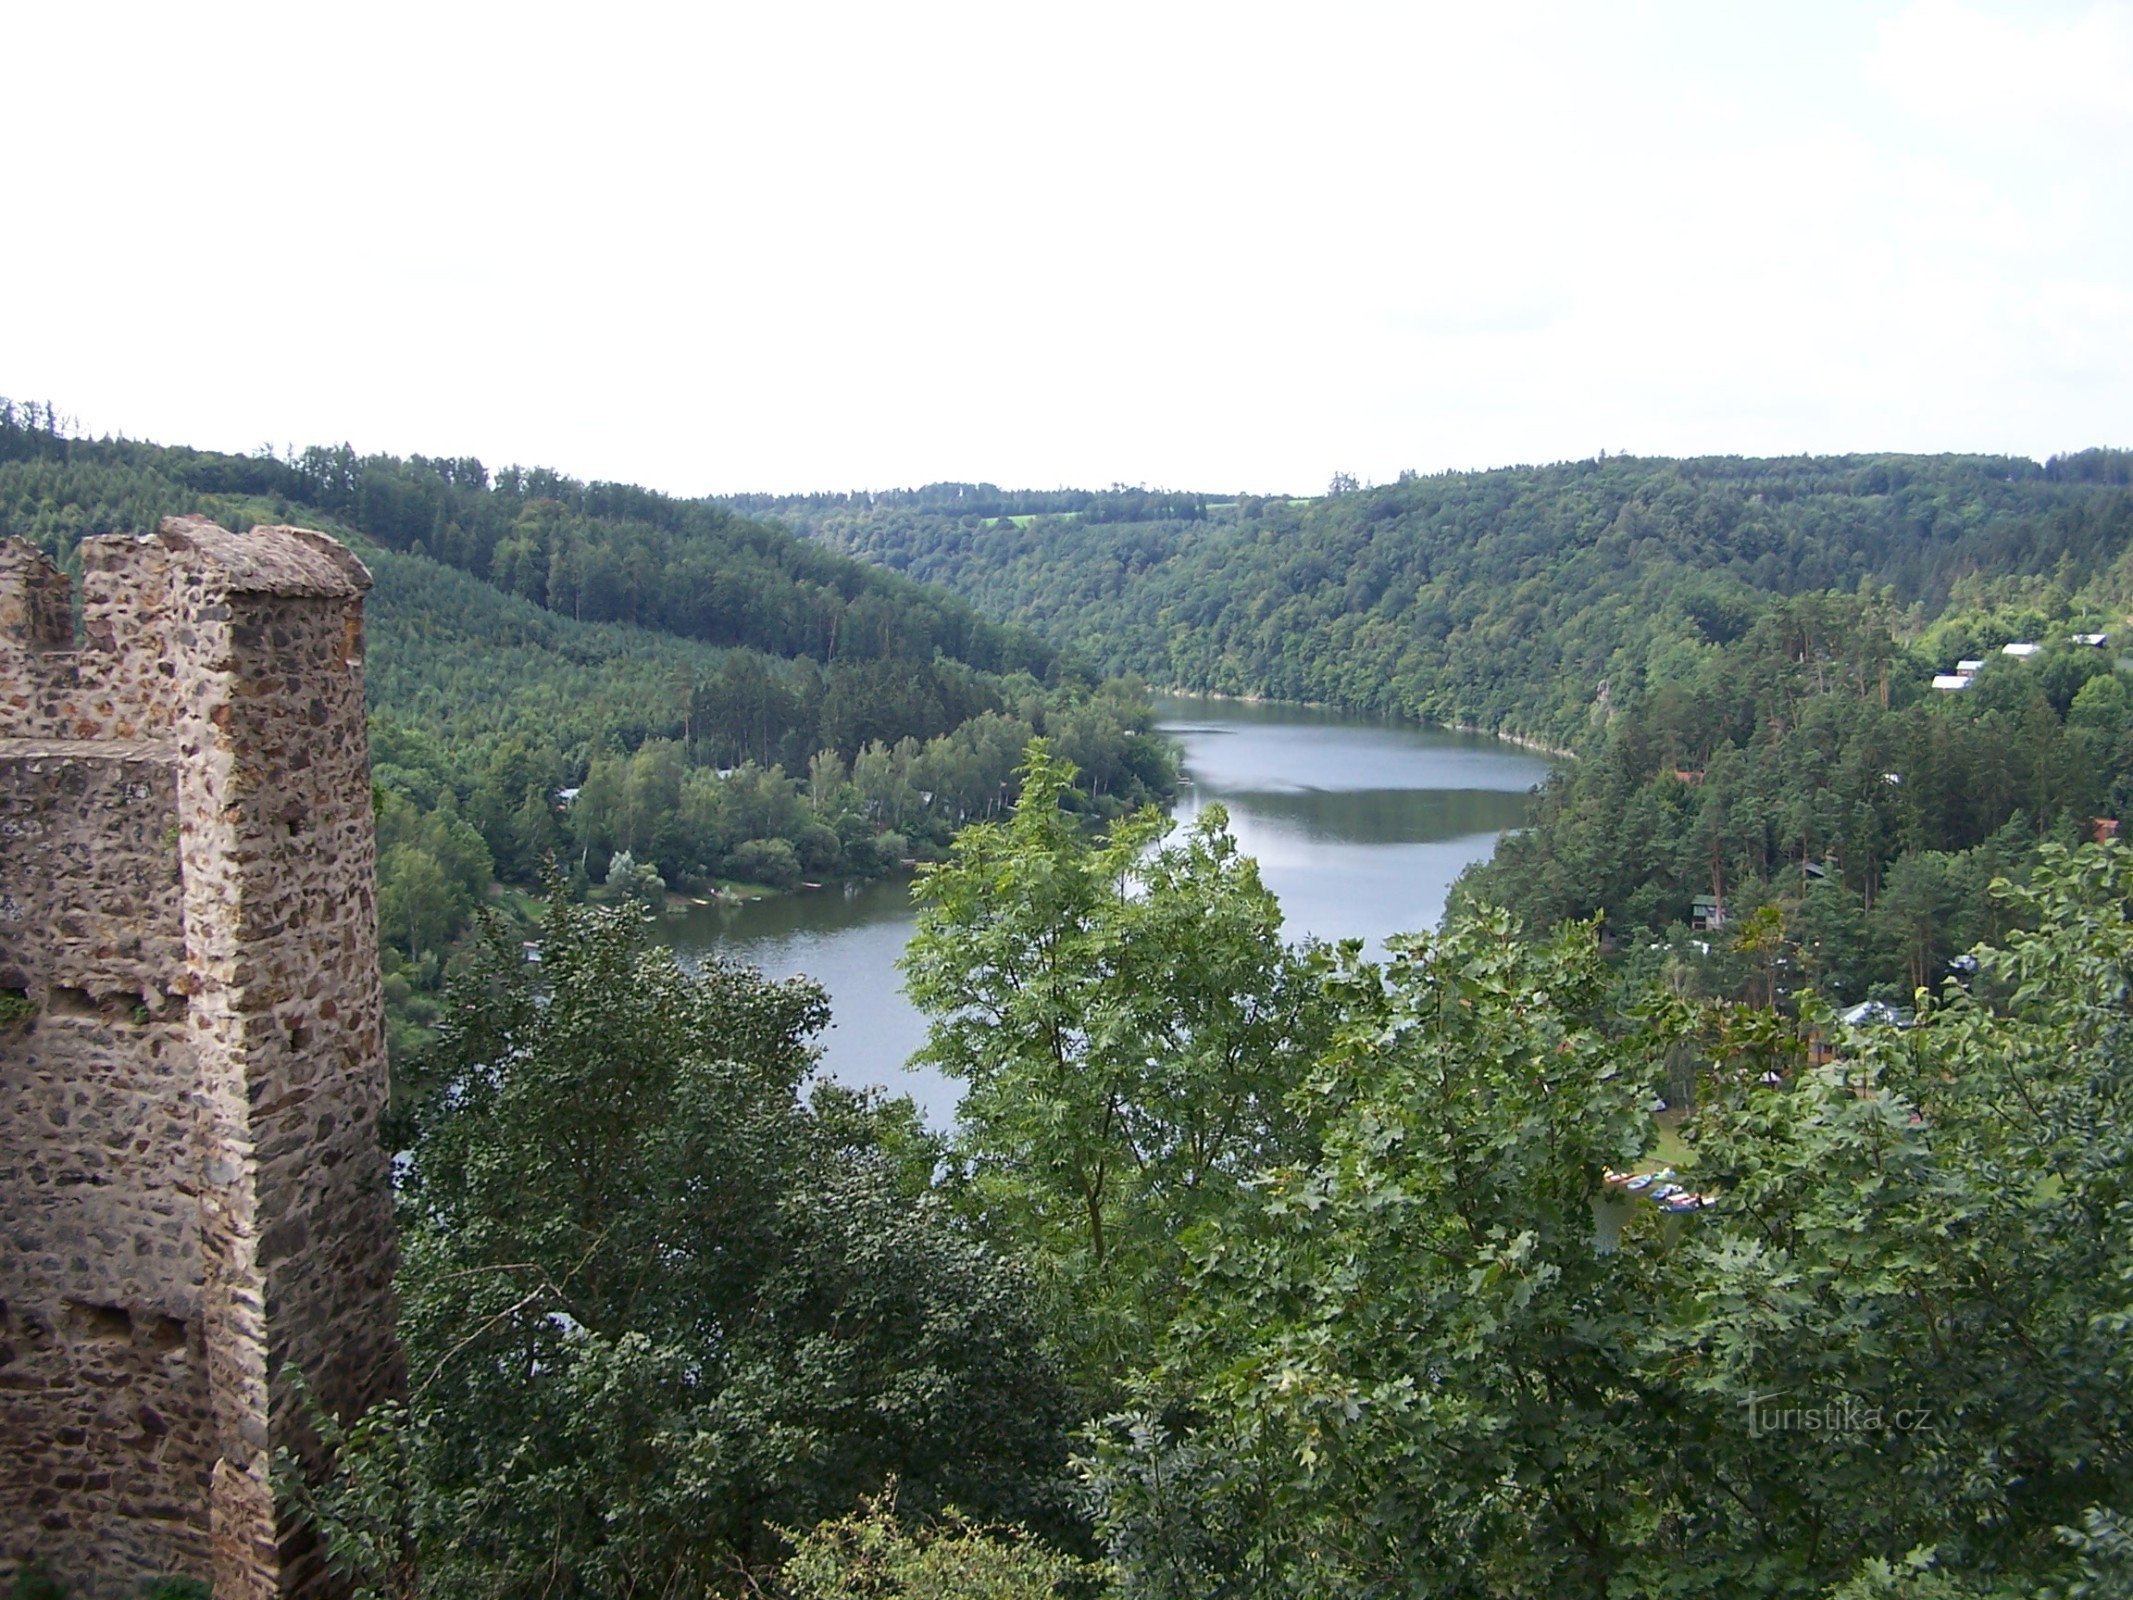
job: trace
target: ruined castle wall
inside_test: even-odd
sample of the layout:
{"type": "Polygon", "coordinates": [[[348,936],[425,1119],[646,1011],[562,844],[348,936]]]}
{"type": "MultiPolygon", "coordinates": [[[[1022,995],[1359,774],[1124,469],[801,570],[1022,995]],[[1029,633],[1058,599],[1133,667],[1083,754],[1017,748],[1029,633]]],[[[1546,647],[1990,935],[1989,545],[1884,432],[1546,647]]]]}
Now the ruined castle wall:
{"type": "Polygon", "coordinates": [[[212,1458],[200,1308],[196,1070],[185,1019],[183,930],[175,852],[177,786],[167,747],[55,741],[0,741],[0,985],[36,1003],[38,1020],[0,1051],[0,1185],[10,1259],[0,1280],[0,1416],[13,1425],[0,1456],[0,1504],[17,1506],[60,1544],[94,1547],[130,1571],[205,1571],[208,1553],[205,1491],[212,1458]]]}
{"type": "Polygon", "coordinates": [[[0,541],[0,737],[75,737],[72,701],[78,690],[77,654],[74,649],[70,591],[65,578],[50,560],[20,541],[0,541]]]}
{"type": "Polygon", "coordinates": [[[186,519],[152,539],[85,542],[82,647],[72,648],[62,579],[20,545],[0,546],[0,986],[26,996],[34,1019],[0,1031],[0,1230],[37,1244],[0,1263],[13,1360],[0,1356],[0,1563],[38,1553],[93,1600],[163,1572],[212,1576],[218,1599],[332,1592],[314,1551],[279,1512],[269,1479],[276,1448],[310,1453],[290,1378],[298,1367],[327,1406],[347,1415],[393,1385],[391,1202],[375,1129],[386,1091],[361,664],[362,567],[325,536],[284,528],[239,535],[186,519]]]}

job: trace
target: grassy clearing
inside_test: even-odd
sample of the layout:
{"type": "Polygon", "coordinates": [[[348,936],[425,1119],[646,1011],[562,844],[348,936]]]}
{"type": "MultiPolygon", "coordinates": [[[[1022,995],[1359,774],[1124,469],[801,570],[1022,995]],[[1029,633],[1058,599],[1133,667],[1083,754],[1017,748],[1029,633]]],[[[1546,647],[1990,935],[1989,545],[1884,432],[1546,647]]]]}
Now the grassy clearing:
{"type": "Polygon", "coordinates": [[[547,896],[543,893],[493,881],[488,888],[488,904],[522,924],[535,925],[540,923],[544,914],[547,896]]]}
{"type": "Polygon", "coordinates": [[[1645,1160],[1639,1163],[1639,1171],[1654,1171],[1664,1167],[1687,1169],[1696,1165],[1696,1155],[1680,1130],[1685,1115],[1677,1110],[1655,1114],[1655,1141],[1645,1160]]]}
{"type": "Polygon", "coordinates": [[[1010,524],[1019,529],[1026,529],[1043,516],[1054,521],[1077,521],[1083,516],[1080,510],[1046,514],[1019,514],[1002,516],[994,519],[995,525],[1010,524]]]}

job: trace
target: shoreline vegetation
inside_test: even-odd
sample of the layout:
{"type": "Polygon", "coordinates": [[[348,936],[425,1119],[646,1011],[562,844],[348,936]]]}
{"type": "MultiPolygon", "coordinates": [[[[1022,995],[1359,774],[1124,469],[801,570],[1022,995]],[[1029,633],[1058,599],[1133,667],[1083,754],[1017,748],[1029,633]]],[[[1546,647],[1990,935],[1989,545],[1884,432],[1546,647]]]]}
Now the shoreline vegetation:
{"type": "MultiPolygon", "coordinates": [[[[800,894],[822,892],[873,880],[857,874],[839,874],[817,882],[804,881],[790,886],[734,882],[721,883],[707,893],[667,891],[664,915],[684,915],[690,910],[752,903],[800,894]]],[[[1513,733],[1480,727],[1436,724],[1409,718],[1382,719],[1392,726],[1464,734],[1489,739],[1568,763],[1580,759],[1577,751],[1513,733]]],[[[1159,697],[1181,700],[1204,700],[1355,716],[1331,704],[1293,701],[1266,696],[1200,692],[1158,685],[1150,691],[1159,697]]],[[[942,856],[906,857],[898,865],[906,875],[946,859],[942,856]]],[[[592,888],[587,897],[592,903],[621,904],[625,897],[603,887],[592,888]]],[[[1171,817],[1178,798],[1174,793],[1163,802],[1164,815],[1171,817]]]]}
{"type": "Polygon", "coordinates": [[[1310,500],[1172,497],[1158,515],[1063,518],[1075,499],[956,484],[872,497],[796,497],[750,503],[822,543],[947,586],[1111,670],[1131,670],[1180,692],[1383,716],[1508,741],[1558,764],[1521,829],[1454,896],[1509,904],[1534,931],[1592,921],[1624,976],[1663,971],[1683,993],[1907,1006],[1973,943],[2008,931],[1996,881],[2026,882],[2044,846],[2112,836],[2133,814],[2133,450],[2085,449],[2043,459],[1955,454],[1683,459],[1629,457],[1419,476],[1310,500]],[[1009,512],[1032,520],[1006,530],[983,520],[1009,512]]]}
{"type": "MultiPolygon", "coordinates": [[[[685,916],[691,910],[738,906],[803,894],[841,890],[851,884],[874,881],[866,876],[848,873],[786,886],[758,883],[722,882],[703,892],[667,891],[659,914],[669,917],[685,916]]],[[[1561,761],[1578,761],[1578,752],[1543,741],[1508,732],[1474,726],[1449,726],[1405,718],[1390,718],[1389,725],[1471,735],[1504,743],[1561,761]]],[[[1291,708],[1353,716],[1335,705],[1293,701],[1264,696],[1200,692],[1170,687],[1155,687],[1151,692],[1165,698],[1183,700],[1197,699],[1280,708],[1291,708]]],[[[608,905],[625,904],[628,896],[602,885],[591,888],[585,896],[590,903],[608,905]]],[[[900,868],[906,875],[946,858],[938,856],[907,857],[884,875],[892,875],[900,868]]],[[[1162,805],[1166,816],[1170,816],[1178,798],[1173,794],[1162,805]]]]}
{"type": "MultiPolygon", "coordinates": [[[[669,918],[686,916],[693,911],[743,906],[802,895],[841,892],[854,885],[882,880],[853,874],[841,874],[818,881],[803,881],[789,887],[743,882],[722,882],[698,891],[666,891],[656,914],[669,918]]],[[[604,884],[587,889],[585,899],[588,904],[615,906],[630,903],[627,895],[604,884]]],[[[907,858],[880,877],[911,876],[923,862],[916,858],[907,858]]]]}

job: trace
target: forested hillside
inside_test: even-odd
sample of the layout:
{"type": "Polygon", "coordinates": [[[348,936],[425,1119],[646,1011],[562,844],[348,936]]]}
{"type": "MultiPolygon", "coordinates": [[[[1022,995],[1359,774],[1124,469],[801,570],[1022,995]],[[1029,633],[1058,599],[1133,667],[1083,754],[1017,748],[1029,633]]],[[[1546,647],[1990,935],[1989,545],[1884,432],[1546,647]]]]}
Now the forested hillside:
{"type": "Polygon", "coordinates": [[[492,475],[478,460],[357,455],[350,447],[312,447],[287,459],[67,436],[51,408],[0,403],[0,460],[12,468],[0,506],[7,531],[62,553],[83,533],[147,528],[179,498],[196,509],[325,516],[385,547],[425,554],[575,621],[621,621],[718,644],[751,647],[782,658],[932,660],[937,654],[988,671],[1045,670],[1053,654],[1022,631],[986,622],[958,599],[820,549],[708,501],[679,499],[630,485],[580,482],[545,469],[507,468],[492,475]]]}
{"type": "MultiPolygon", "coordinates": [[[[2038,464],[2027,459],[1965,456],[1666,460],[1633,457],[1425,477],[1303,501],[1183,497],[1194,519],[1111,521],[1031,506],[1032,515],[1012,515],[1014,499],[986,486],[945,486],[858,504],[853,496],[750,502],[827,544],[970,597],[992,615],[1026,622],[1105,667],[1183,689],[1304,700],[1575,744],[1681,649],[1737,638],[1770,595],[1883,588],[1913,631],[1956,602],[1974,610],[2010,600],[2048,613],[2085,585],[2124,579],[2119,565],[2133,536],[2133,452],[2090,451],[2038,464]]],[[[2010,619],[1995,645],[2025,625],[2010,619]]]]}
{"type": "Polygon", "coordinates": [[[419,1384],[332,1437],[337,1475],[309,1499],[336,1563],[388,1596],[929,1596],[944,1600],[1350,1600],[1360,1595],[1992,1600],[2124,1595],[2133,1572],[2133,1299],[2125,1189],[2133,1126],[2124,1019],[2133,958],[2133,858],[2116,845],[2048,855],[2006,908],[2014,931],[1908,1029],[1839,1029],[1827,1014],[1615,984],[1582,926],[1536,941],[1496,911],[1399,943],[1386,963],[1283,945],[1277,908],[1216,815],[1160,846],[1136,823],[1099,842],[1058,807],[1069,772],[1038,745],[1020,808],[965,832],[926,896],[908,967],[932,1025],[928,1056],[967,1082],[971,1108],[951,1143],[917,1129],[907,1106],[800,1088],[820,991],[715,967],[691,982],[635,918],[554,901],[539,970],[502,946],[464,975],[418,1116],[402,1204],[402,1337],[419,1384]],[[1666,1152],[1648,1108],[1687,1079],[1697,1107],[1666,1152]]]}
{"type": "Polygon", "coordinates": [[[379,819],[381,930],[396,1021],[431,1021],[446,959],[494,880],[534,887],[548,864],[637,896],[735,883],[783,890],[832,873],[877,873],[944,848],[958,825],[1009,803],[1023,745],[1048,733],[1084,765],[1088,808],[1111,811],[1169,793],[1171,770],[1140,690],[1070,669],[1027,632],[982,621],[967,603],[822,549],[717,506],[515,468],[490,476],[475,461],[357,457],[344,448],[307,450],[290,461],[67,436],[47,408],[0,405],[0,535],[27,538],[69,566],[85,534],[150,531],[163,515],[200,511],[238,530],[266,520],[315,525],[346,539],[371,566],[369,687],[379,819]]]}
{"type": "Polygon", "coordinates": [[[1960,691],[1929,686],[1931,649],[1971,625],[1957,617],[1910,650],[1892,634],[1887,606],[1826,593],[1773,601],[1740,638],[1672,662],[1670,675],[1622,708],[1540,792],[1530,829],[1505,837],[1491,861],[1469,872],[1461,891],[1470,902],[1508,905],[1537,930],[1596,916],[1632,969],[1665,970],[1706,992],[1817,992],[1838,1003],[1876,997],[1907,1005],[1918,988],[1935,988],[1964,950],[2009,932],[2010,904],[1991,892],[1996,879],[2026,880],[2046,842],[2068,845],[2114,828],[2133,800],[2133,676],[2120,670],[2121,648],[2050,628],[2033,655],[1993,653],[1960,691]]]}

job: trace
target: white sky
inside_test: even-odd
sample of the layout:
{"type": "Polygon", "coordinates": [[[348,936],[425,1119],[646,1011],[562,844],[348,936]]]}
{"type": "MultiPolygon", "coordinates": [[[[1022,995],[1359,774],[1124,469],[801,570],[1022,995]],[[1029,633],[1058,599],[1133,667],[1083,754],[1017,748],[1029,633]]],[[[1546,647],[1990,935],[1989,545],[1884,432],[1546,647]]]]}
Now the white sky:
{"type": "Polygon", "coordinates": [[[1637,453],[2064,449],[2133,442],[2133,3],[1464,4],[684,5],[31,5],[0,7],[0,93],[11,149],[0,194],[0,394],[55,402],[91,429],[227,449],[348,440],[361,450],[473,455],[694,492],[894,486],[938,479],[1319,492],[1329,477],[1637,453]]]}

